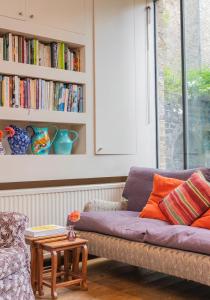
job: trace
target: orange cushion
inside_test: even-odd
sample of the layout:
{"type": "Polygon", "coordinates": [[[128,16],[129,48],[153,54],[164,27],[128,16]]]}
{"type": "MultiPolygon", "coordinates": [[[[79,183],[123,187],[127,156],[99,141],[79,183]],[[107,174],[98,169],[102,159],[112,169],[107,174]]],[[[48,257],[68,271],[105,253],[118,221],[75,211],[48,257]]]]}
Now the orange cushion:
{"type": "Polygon", "coordinates": [[[183,181],[178,179],[165,177],[164,177],[157,174],[154,175],[153,184],[153,189],[146,205],[140,213],[139,216],[143,218],[159,219],[160,220],[165,221],[169,221],[161,211],[158,205],[161,200],[165,197],[173,190],[185,181],[183,181]]]}
{"type": "Polygon", "coordinates": [[[195,227],[199,227],[207,229],[210,229],[210,209],[208,209],[202,216],[193,222],[191,226],[195,227]]]}

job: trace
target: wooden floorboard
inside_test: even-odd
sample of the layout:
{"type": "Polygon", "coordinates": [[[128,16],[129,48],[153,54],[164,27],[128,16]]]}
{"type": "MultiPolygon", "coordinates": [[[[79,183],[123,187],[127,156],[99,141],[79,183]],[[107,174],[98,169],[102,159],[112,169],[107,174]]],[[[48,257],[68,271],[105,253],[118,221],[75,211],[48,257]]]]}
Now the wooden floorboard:
{"type": "MultiPolygon", "coordinates": [[[[81,291],[77,288],[66,288],[58,289],[58,300],[138,300],[210,300],[210,287],[172,277],[167,275],[158,273],[116,262],[104,259],[94,259],[88,262],[88,291],[81,291]]],[[[35,299],[50,299],[50,292],[49,288],[44,288],[45,296],[35,299]]]]}

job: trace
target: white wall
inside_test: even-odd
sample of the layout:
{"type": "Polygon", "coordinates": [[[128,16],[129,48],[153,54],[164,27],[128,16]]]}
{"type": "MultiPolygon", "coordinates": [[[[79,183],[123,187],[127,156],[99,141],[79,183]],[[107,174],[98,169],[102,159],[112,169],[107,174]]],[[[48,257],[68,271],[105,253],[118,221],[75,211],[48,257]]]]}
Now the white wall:
{"type": "MultiPolygon", "coordinates": [[[[135,14],[136,61],[136,113],[137,145],[137,153],[134,155],[101,155],[99,156],[94,154],[94,92],[93,47],[93,0],[86,0],[87,14],[88,18],[87,25],[87,31],[88,45],[86,53],[86,66],[88,75],[89,83],[87,90],[87,110],[88,114],[87,135],[87,155],[81,155],[65,157],[59,156],[53,156],[49,157],[41,156],[27,156],[21,157],[11,156],[8,163],[8,157],[1,157],[0,164],[0,182],[47,180],[64,179],[97,177],[120,176],[126,176],[131,166],[135,165],[142,166],[153,167],[156,165],[155,134],[155,101],[154,92],[153,51],[152,43],[150,46],[151,70],[150,101],[150,122],[148,119],[147,78],[146,61],[146,13],[145,9],[146,5],[146,0],[135,0],[136,9],[135,14]]],[[[151,27],[151,41],[153,40],[152,25],[151,27]]]]}

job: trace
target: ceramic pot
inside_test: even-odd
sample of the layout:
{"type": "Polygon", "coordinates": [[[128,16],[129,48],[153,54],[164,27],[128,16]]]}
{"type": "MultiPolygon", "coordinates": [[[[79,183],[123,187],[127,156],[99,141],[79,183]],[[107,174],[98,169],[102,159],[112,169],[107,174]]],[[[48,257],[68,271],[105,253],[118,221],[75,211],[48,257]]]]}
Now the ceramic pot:
{"type": "Polygon", "coordinates": [[[78,139],[79,135],[78,132],[77,132],[73,130],[63,129],[59,129],[53,145],[55,154],[63,155],[67,155],[71,154],[74,142],[78,139]],[[70,135],[74,136],[73,137],[73,139],[70,138],[70,135]]]}
{"type": "Polygon", "coordinates": [[[0,141],[0,155],[5,155],[6,153],[6,152],[2,143],[2,141],[0,141]]]}
{"type": "Polygon", "coordinates": [[[21,128],[14,125],[10,125],[11,129],[12,127],[14,131],[14,135],[7,138],[11,150],[11,154],[14,155],[22,155],[26,154],[31,142],[31,139],[29,134],[25,128],[21,128]]]}
{"type": "Polygon", "coordinates": [[[43,128],[39,128],[34,126],[27,126],[27,129],[31,128],[33,132],[33,134],[31,138],[31,149],[33,154],[38,155],[48,155],[51,147],[57,134],[58,129],[54,126],[53,126],[56,130],[53,138],[51,142],[49,135],[49,130],[47,127],[43,128]]]}
{"type": "Polygon", "coordinates": [[[2,130],[0,130],[0,155],[5,155],[6,152],[2,143],[3,136],[4,134],[2,130]]]}

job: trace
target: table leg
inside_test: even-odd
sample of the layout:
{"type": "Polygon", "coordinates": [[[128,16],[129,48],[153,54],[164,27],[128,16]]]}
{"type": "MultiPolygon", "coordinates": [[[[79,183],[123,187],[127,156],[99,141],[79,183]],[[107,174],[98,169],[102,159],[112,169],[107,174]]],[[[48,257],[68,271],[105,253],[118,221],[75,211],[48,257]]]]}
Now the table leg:
{"type": "MultiPolygon", "coordinates": [[[[61,251],[58,251],[57,254],[57,272],[60,272],[61,270],[61,251]]],[[[62,277],[62,276],[60,275],[59,277],[61,281],[62,277]]]]}
{"type": "Polygon", "coordinates": [[[38,256],[38,264],[37,266],[38,270],[37,274],[38,286],[38,290],[39,296],[43,296],[44,295],[43,288],[43,272],[44,266],[43,268],[44,260],[43,253],[43,249],[39,246],[37,250],[38,256]]]}
{"type": "Polygon", "coordinates": [[[51,262],[52,266],[51,277],[51,295],[53,299],[56,299],[57,298],[56,285],[56,277],[58,261],[57,257],[57,253],[56,251],[52,251],[51,254],[51,262]]]}
{"type": "Polygon", "coordinates": [[[34,294],[36,294],[37,286],[37,278],[36,265],[37,255],[37,251],[34,245],[32,245],[30,246],[31,258],[31,283],[34,294]]]}
{"type": "MultiPolygon", "coordinates": [[[[80,251],[80,247],[77,247],[77,248],[73,250],[73,262],[72,269],[73,273],[79,273],[79,267],[80,251]]],[[[71,278],[74,279],[74,277],[71,278]]]]}
{"type": "Polygon", "coordinates": [[[81,288],[82,290],[86,290],[88,289],[87,282],[87,268],[88,254],[88,250],[87,245],[83,245],[81,246],[82,250],[82,279],[83,277],[81,284],[81,288]]]}
{"type": "Polygon", "coordinates": [[[69,276],[70,262],[70,251],[68,250],[64,250],[64,269],[65,273],[64,277],[65,281],[69,280],[69,276]]]}

